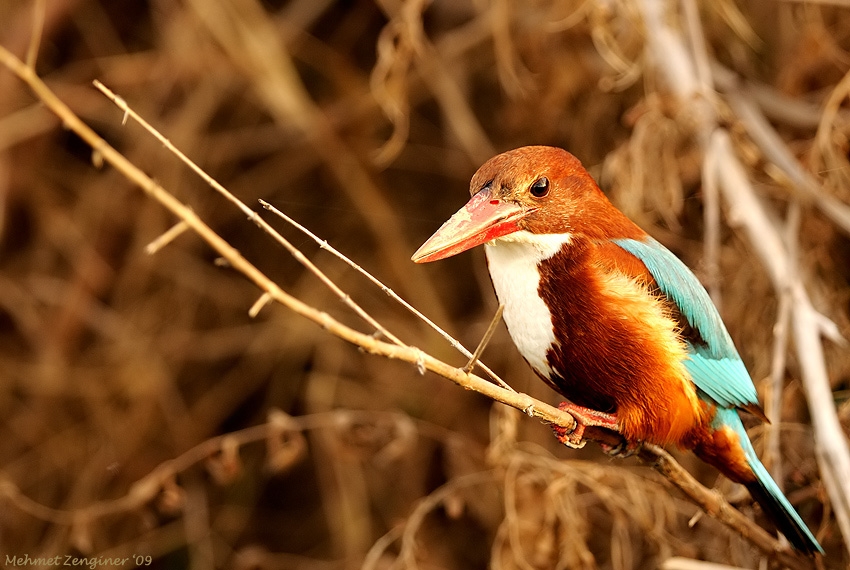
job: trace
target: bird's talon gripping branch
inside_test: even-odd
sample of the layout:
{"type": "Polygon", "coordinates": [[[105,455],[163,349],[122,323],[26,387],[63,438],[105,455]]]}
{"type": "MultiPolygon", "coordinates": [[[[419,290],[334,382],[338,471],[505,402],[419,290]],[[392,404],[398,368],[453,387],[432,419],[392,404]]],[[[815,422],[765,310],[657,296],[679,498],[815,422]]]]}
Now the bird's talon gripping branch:
{"type": "Polygon", "coordinates": [[[556,438],[561,444],[574,449],[580,449],[584,447],[587,442],[584,438],[585,426],[577,423],[573,429],[569,430],[561,426],[552,426],[553,432],[556,438]]]}
{"type": "Polygon", "coordinates": [[[584,436],[587,427],[598,427],[617,432],[618,428],[616,415],[594,410],[568,402],[561,402],[558,407],[561,411],[569,413],[574,419],[576,423],[571,431],[560,426],[553,426],[553,431],[557,439],[563,444],[572,448],[582,448],[585,444],[584,436]]]}

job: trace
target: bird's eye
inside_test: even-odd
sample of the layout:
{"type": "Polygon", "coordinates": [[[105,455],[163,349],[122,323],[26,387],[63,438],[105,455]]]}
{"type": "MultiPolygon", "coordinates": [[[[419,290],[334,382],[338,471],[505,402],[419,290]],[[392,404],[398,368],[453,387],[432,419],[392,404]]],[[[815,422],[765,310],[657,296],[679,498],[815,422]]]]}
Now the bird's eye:
{"type": "Polygon", "coordinates": [[[531,195],[537,198],[545,197],[548,193],[550,188],[550,184],[548,178],[544,177],[538,179],[531,185],[530,190],[531,195]]]}

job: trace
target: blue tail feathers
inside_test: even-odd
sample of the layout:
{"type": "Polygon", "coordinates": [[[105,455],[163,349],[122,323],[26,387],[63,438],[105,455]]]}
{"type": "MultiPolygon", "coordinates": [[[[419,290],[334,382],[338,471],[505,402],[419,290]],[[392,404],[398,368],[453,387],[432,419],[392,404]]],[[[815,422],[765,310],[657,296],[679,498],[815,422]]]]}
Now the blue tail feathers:
{"type": "Polygon", "coordinates": [[[759,459],[754,450],[736,410],[732,409],[719,409],[715,421],[719,421],[732,428],[738,435],[748,463],[756,478],[755,482],[744,484],[750,493],[777,527],[797,550],[810,554],[818,553],[823,554],[823,549],[800,516],[785,496],[759,459]]]}

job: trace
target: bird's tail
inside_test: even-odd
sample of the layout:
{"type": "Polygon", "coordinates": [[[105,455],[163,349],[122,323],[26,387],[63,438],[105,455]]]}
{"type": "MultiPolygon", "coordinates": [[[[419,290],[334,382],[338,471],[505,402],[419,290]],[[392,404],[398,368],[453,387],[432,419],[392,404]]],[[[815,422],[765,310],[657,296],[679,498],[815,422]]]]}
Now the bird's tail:
{"type": "Polygon", "coordinates": [[[796,550],[809,554],[819,553],[823,554],[822,548],[805,523],[785,496],[757,456],[748,437],[736,410],[718,410],[718,415],[723,414],[722,421],[737,433],[747,461],[755,477],[755,481],[743,483],[754,498],[777,527],[786,537],[796,550]]]}

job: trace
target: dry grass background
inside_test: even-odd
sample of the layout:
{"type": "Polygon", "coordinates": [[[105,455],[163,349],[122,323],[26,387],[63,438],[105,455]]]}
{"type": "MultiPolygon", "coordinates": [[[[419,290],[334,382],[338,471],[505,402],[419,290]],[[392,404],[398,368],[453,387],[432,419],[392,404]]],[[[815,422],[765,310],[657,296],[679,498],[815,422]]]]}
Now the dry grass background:
{"type": "MultiPolygon", "coordinates": [[[[150,257],[144,248],[176,220],[110,168],[93,168],[91,150],[57,121],[11,74],[0,70],[0,481],[4,498],[0,520],[0,560],[9,555],[149,556],[157,567],[317,568],[652,568],[674,555],[754,568],[760,558],[745,541],[706,517],[645,466],[604,458],[594,445],[579,452],[559,448],[546,427],[408,364],[369,356],[279,306],[248,318],[258,290],[235,272],[215,265],[212,250],[188,233],[150,257]],[[135,481],[205,441],[200,459],[165,464],[156,500],[134,500],[135,481]],[[130,498],[102,517],[89,507],[124,497],[130,498]]],[[[98,78],[248,205],[263,198],[317,232],[471,347],[475,347],[495,308],[482,256],[476,252],[424,268],[407,261],[415,247],[464,202],[468,177],[491,154],[528,143],[566,147],[584,161],[622,210],[676,252],[722,296],[722,313],[761,391],[771,373],[779,300],[745,237],[721,222],[717,263],[705,258],[700,149],[687,109],[666,93],[657,74],[645,72],[644,31],[637,5],[590,1],[302,0],[257,3],[251,0],[123,1],[54,0],[44,3],[44,28],[36,69],[57,94],[116,148],[186,203],[250,260],[297,297],[359,327],[359,321],[311,275],[134,123],[121,126],[121,113],[90,84],[98,78]]],[[[725,1],[700,4],[701,21],[712,57],[742,77],[792,153],[823,183],[822,191],[847,202],[849,122],[843,109],[850,58],[850,8],[825,4],[725,1]]],[[[717,107],[762,198],[784,216],[799,216],[799,267],[815,306],[850,337],[850,243],[847,232],[794,191],[721,101],[717,107]]],[[[786,489],[828,551],[827,567],[844,567],[848,555],[819,476],[795,352],[782,350],[788,361],[781,407],[781,459],[786,489]]],[[[466,360],[365,280],[285,224],[268,218],[348,293],[404,341],[459,365],[466,360]]],[[[529,372],[501,328],[483,359],[520,392],[558,402],[529,372]]],[[[31,41],[34,2],[0,2],[0,44],[23,58],[31,41]]],[[[849,421],[850,357],[846,346],[826,343],[828,371],[841,420],[849,421]]],[[[747,497],[685,454],[682,463],[761,520],[747,497]]]]}

